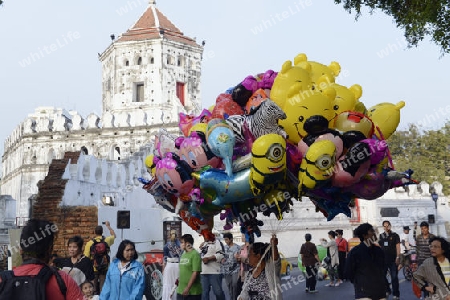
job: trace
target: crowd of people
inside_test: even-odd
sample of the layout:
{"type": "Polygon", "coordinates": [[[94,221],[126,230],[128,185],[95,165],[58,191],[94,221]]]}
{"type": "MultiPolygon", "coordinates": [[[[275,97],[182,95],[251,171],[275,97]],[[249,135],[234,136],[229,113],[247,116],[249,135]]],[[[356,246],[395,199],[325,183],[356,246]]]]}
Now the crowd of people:
{"type": "MultiPolygon", "coordinates": [[[[337,287],[346,280],[353,283],[355,299],[384,300],[392,293],[392,299],[400,299],[398,272],[402,267],[410,262],[407,254],[412,248],[416,247],[418,268],[413,274],[413,281],[423,299],[450,300],[450,246],[446,239],[430,234],[428,222],[421,222],[419,234],[411,233],[409,226],[404,226],[400,235],[393,231],[389,219],[382,222],[383,232],[377,236],[376,229],[369,223],[360,224],[353,232],[353,237],[359,239],[359,243],[344,238],[342,229],[328,232],[328,239],[320,238],[320,244],[327,249],[326,257],[320,262],[318,251],[310,233],[305,234],[305,240],[300,249],[301,261],[306,270],[306,293],[316,293],[316,278],[320,267],[326,267],[330,280],[326,287],[337,287]],[[387,272],[391,280],[387,281],[387,272]]],[[[0,273],[0,298],[5,299],[24,299],[30,289],[20,288],[25,283],[45,299],[94,300],[130,299],[142,300],[145,284],[145,269],[137,259],[138,255],[134,243],[129,240],[122,240],[111,263],[109,256],[109,247],[114,243],[115,234],[108,221],[104,223],[111,235],[103,237],[103,227],[99,226],[94,229],[95,237],[87,242],[83,250],[84,240],[79,236],[69,237],[67,244],[68,257],[60,258],[53,254],[53,245],[57,230],[49,230],[57,226],[47,221],[31,219],[22,230],[20,239],[23,264],[10,271],[0,273]],[[100,252],[105,257],[97,257],[100,252]]],[[[189,234],[178,237],[176,231],[171,231],[169,241],[164,245],[163,286],[162,300],[208,300],[213,293],[217,300],[228,298],[232,300],[256,300],[282,299],[280,279],[281,260],[278,251],[278,239],[274,234],[269,243],[246,243],[242,246],[235,244],[231,233],[223,233],[224,245],[214,234],[206,235],[199,248],[194,248],[194,238],[189,234]]]]}
{"type": "Polygon", "coordinates": [[[337,229],[337,230],[328,232],[328,241],[324,238],[320,238],[321,246],[327,249],[327,254],[324,260],[321,262],[319,258],[317,249],[315,244],[311,242],[312,236],[308,232],[305,236],[305,243],[301,244],[300,253],[302,264],[305,268],[306,272],[306,293],[316,293],[317,274],[322,266],[325,268],[330,279],[330,282],[324,286],[331,287],[337,287],[344,282],[344,271],[347,254],[349,250],[348,246],[348,242],[343,236],[343,230],[337,229]]]}
{"type": "Polygon", "coordinates": [[[317,293],[316,280],[320,268],[325,267],[330,280],[326,287],[337,287],[346,279],[354,284],[355,299],[367,299],[380,300],[387,299],[391,294],[393,300],[400,299],[400,294],[398,272],[406,265],[411,264],[411,250],[415,250],[417,258],[417,269],[413,274],[413,281],[419,291],[415,294],[422,299],[429,299],[450,300],[450,260],[449,244],[447,240],[441,237],[437,237],[429,232],[429,224],[424,220],[420,225],[420,233],[417,229],[417,223],[414,224],[414,234],[408,226],[404,226],[403,231],[400,235],[393,231],[389,219],[382,222],[383,232],[378,236],[373,226],[368,223],[361,224],[353,231],[353,239],[357,238],[360,242],[348,241],[343,238],[343,230],[328,231],[328,239],[320,238],[320,244],[327,249],[326,257],[320,262],[316,245],[311,242],[312,236],[308,232],[305,236],[305,240],[300,249],[301,262],[306,272],[306,293],[317,293]],[[389,273],[390,281],[387,279],[389,273]]]}
{"type": "MultiPolygon", "coordinates": [[[[300,249],[301,262],[306,271],[306,293],[316,293],[317,275],[322,267],[326,269],[330,280],[326,287],[338,287],[345,281],[353,282],[355,299],[383,300],[392,295],[393,300],[400,299],[398,272],[405,265],[411,263],[409,255],[412,248],[416,248],[418,268],[413,277],[414,282],[422,292],[422,299],[435,299],[450,300],[450,281],[449,244],[445,239],[435,236],[429,232],[429,224],[425,222],[420,223],[420,234],[415,223],[417,234],[413,234],[408,226],[404,226],[400,235],[393,231],[389,219],[382,222],[383,232],[378,235],[372,225],[367,223],[362,224],[353,231],[353,238],[347,241],[343,236],[343,229],[328,232],[328,239],[320,238],[320,245],[327,250],[326,257],[320,262],[316,245],[311,242],[313,236],[309,233],[305,234],[305,240],[300,249]],[[387,280],[386,274],[390,274],[390,281],[387,280]]],[[[282,299],[280,280],[280,269],[281,263],[277,248],[278,240],[274,235],[269,243],[246,243],[240,247],[234,243],[232,234],[227,233],[223,235],[225,246],[213,235],[207,236],[198,250],[194,249],[192,236],[184,235],[181,239],[182,254],[180,260],[178,284],[175,297],[162,299],[190,299],[207,300],[212,293],[216,299],[225,299],[225,293],[232,299],[244,300],[251,299],[282,299]],[[226,290],[222,289],[222,278],[226,283],[226,290]]]]}
{"type": "MultiPolygon", "coordinates": [[[[42,293],[41,298],[55,300],[63,299],[72,300],[114,300],[119,299],[142,300],[145,286],[145,271],[142,263],[137,261],[138,255],[133,241],[122,240],[111,262],[109,251],[115,240],[115,233],[108,222],[103,223],[110,232],[108,237],[103,236],[103,226],[97,226],[94,230],[95,237],[86,242],[79,236],[69,237],[67,244],[68,257],[59,257],[53,253],[54,240],[57,234],[57,226],[49,221],[30,219],[21,231],[20,246],[23,264],[10,271],[0,273],[0,299],[28,299],[30,288],[42,293]],[[39,239],[37,233],[41,233],[45,236],[39,239]],[[46,233],[43,229],[54,228],[46,233]],[[23,286],[25,278],[28,286],[23,286]]],[[[194,248],[194,238],[189,233],[178,238],[176,231],[171,231],[169,241],[164,245],[163,282],[163,292],[162,299],[210,299],[210,293],[214,294],[217,300],[225,299],[225,293],[232,299],[250,300],[255,299],[282,299],[279,274],[281,265],[277,247],[278,240],[274,235],[269,243],[245,243],[242,248],[233,241],[233,236],[230,232],[223,235],[224,244],[213,234],[207,235],[198,249],[194,248]],[[225,288],[221,285],[224,280],[225,288]]]]}
{"type": "Polygon", "coordinates": [[[272,236],[270,243],[255,243],[251,244],[247,242],[241,247],[234,243],[232,233],[225,233],[223,237],[225,245],[212,234],[205,237],[198,250],[193,247],[194,239],[190,234],[186,234],[181,237],[181,246],[182,252],[179,262],[179,277],[177,281],[176,295],[172,294],[162,300],[176,299],[197,300],[208,300],[213,293],[216,300],[225,299],[225,293],[232,299],[246,300],[261,299],[259,300],[282,299],[282,293],[280,289],[280,270],[281,264],[277,246],[278,242],[276,236],[272,236]],[[225,281],[225,289],[224,289],[221,281],[225,281]]]}
{"type": "Polygon", "coordinates": [[[103,224],[109,229],[111,236],[103,237],[103,226],[96,227],[94,231],[95,237],[86,243],[84,252],[82,252],[84,241],[80,236],[69,237],[67,244],[68,257],[59,257],[53,253],[54,240],[58,232],[55,224],[44,220],[30,219],[22,230],[20,238],[20,249],[23,263],[12,271],[7,271],[0,273],[0,299],[7,299],[96,300],[128,299],[133,300],[142,300],[144,289],[144,269],[142,264],[138,262],[134,242],[127,240],[121,241],[114,259],[110,264],[109,248],[114,242],[115,234],[108,221],[103,224]]]}

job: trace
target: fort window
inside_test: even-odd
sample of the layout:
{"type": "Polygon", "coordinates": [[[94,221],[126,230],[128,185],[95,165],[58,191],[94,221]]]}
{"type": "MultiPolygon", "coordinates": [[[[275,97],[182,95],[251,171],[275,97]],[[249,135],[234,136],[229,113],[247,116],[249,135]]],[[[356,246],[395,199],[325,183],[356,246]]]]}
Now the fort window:
{"type": "Polygon", "coordinates": [[[110,159],[115,160],[120,160],[120,147],[116,146],[113,146],[110,153],[110,159]]]}
{"type": "Polygon", "coordinates": [[[134,84],[134,89],[133,93],[134,97],[133,98],[133,102],[144,102],[144,84],[143,82],[139,82],[134,84]]]}
{"type": "Polygon", "coordinates": [[[184,57],[180,55],[181,56],[178,56],[177,62],[177,66],[183,67],[185,62],[184,59],[184,57]]]}
{"type": "Polygon", "coordinates": [[[171,55],[167,55],[167,60],[166,61],[168,65],[173,65],[173,57],[171,55]]]}
{"type": "Polygon", "coordinates": [[[176,85],[176,95],[180,101],[183,106],[185,105],[185,84],[181,82],[177,82],[176,85]]]}

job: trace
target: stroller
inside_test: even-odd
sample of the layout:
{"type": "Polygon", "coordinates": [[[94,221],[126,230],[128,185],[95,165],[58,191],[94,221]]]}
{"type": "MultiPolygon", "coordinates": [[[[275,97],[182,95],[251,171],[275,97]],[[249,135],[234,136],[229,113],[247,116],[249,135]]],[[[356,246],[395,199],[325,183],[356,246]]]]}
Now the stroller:
{"type": "Polygon", "coordinates": [[[410,247],[412,248],[408,250],[403,254],[404,256],[403,274],[405,279],[409,281],[411,281],[413,273],[417,270],[418,267],[417,262],[417,256],[415,247],[410,247]]]}

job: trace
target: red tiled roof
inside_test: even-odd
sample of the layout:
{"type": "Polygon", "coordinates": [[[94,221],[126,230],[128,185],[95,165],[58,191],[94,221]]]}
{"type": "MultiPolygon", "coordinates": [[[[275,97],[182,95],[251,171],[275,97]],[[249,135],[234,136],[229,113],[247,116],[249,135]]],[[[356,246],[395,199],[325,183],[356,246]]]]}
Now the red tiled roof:
{"type": "Polygon", "coordinates": [[[157,39],[161,38],[160,33],[163,33],[164,38],[181,43],[198,46],[195,40],[186,36],[153,5],[150,5],[144,13],[134,25],[118,39],[118,42],[133,41],[137,41],[151,39],[157,39]]]}

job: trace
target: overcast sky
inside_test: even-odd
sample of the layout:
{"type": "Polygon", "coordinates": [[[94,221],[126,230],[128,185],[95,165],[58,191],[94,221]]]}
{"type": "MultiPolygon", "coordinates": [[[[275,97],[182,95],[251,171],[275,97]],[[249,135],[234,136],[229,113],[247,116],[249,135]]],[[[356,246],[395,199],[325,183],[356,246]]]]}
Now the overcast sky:
{"type": "MultiPolygon", "coordinates": [[[[157,1],[157,7],[186,35],[197,38],[197,42],[206,41],[202,71],[202,99],[204,108],[213,104],[218,94],[235,85],[248,75],[263,72],[268,69],[279,70],[284,61],[291,60],[299,53],[307,53],[308,59],[326,64],[332,61],[340,62],[342,72],[336,83],[348,86],[358,83],[363,87],[362,101],[369,107],[381,102],[396,103],[402,99],[407,103],[401,112],[401,128],[405,128],[410,123],[418,123],[430,128],[438,128],[444,124],[450,113],[450,107],[448,103],[450,57],[440,58],[440,49],[427,39],[416,48],[408,49],[402,31],[395,26],[391,19],[380,12],[371,15],[365,12],[358,22],[332,0],[291,1],[247,0],[210,1],[202,0],[157,1]]],[[[39,106],[52,106],[78,111],[83,117],[92,112],[101,115],[101,67],[97,53],[101,53],[110,44],[110,34],[119,35],[131,27],[147,7],[149,1],[137,0],[122,1],[100,0],[91,1],[21,0],[6,0],[0,8],[1,53],[0,58],[0,97],[2,105],[0,137],[0,152],[3,153],[4,141],[14,128],[39,106]]]]}

